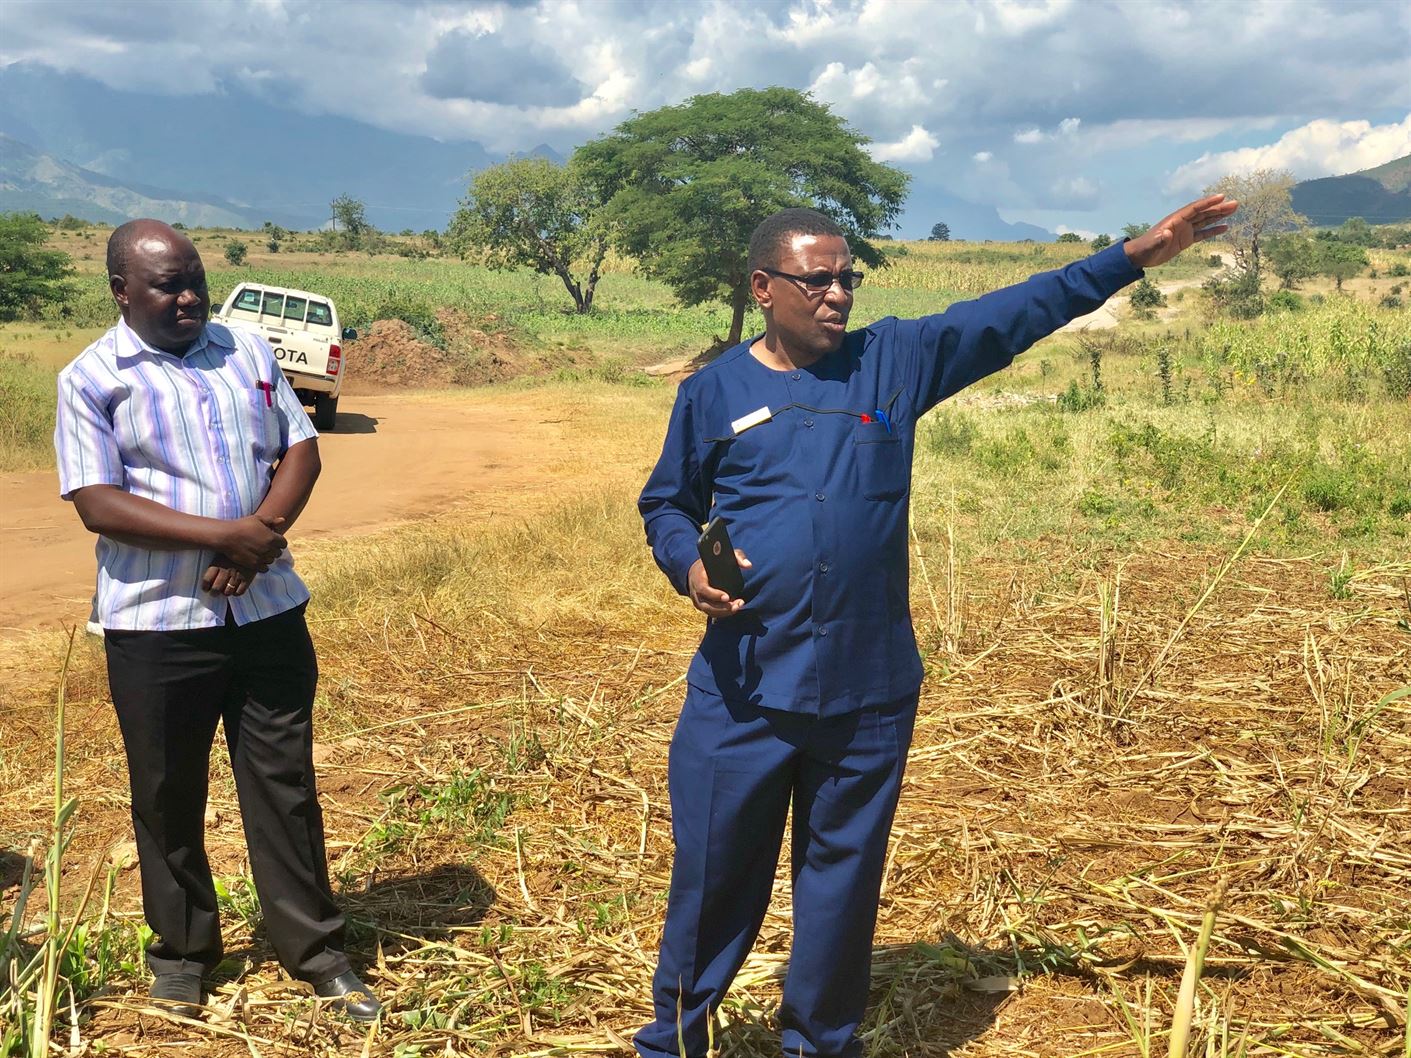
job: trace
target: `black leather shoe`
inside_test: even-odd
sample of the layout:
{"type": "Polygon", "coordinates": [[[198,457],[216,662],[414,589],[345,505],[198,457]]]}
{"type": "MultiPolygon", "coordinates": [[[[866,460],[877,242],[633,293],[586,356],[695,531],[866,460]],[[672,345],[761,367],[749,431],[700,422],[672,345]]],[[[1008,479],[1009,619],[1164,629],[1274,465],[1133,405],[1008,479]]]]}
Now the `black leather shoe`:
{"type": "Polygon", "coordinates": [[[361,1022],[375,1021],[381,1012],[381,1006],[374,993],[350,970],[330,980],[314,985],[314,994],[322,998],[331,998],[335,1001],[329,1005],[331,1010],[344,1012],[350,1019],[361,1022]]]}
{"type": "Polygon", "coordinates": [[[202,1010],[202,984],[200,975],[180,972],[156,974],[148,994],[164,1009],[183,1016],[194,1018],[199,1017],[202,1010]]]}

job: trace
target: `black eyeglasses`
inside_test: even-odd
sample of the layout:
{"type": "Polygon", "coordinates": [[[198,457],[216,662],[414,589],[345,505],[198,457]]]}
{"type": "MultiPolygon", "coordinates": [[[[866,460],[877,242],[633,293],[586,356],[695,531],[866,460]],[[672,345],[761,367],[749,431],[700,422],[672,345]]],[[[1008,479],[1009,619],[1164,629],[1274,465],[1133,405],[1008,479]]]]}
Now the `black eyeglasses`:
{"type": "Polygon", "coordinates": [[[844,291],[850,291],[863,284],[864,272],[852,270],[834,274],[822,272],[805,275],[797,275],[762,266],[760,270],[772,276],[788,279],[801,283],[809,292],[824,292],[837,282],[844,291]]]}

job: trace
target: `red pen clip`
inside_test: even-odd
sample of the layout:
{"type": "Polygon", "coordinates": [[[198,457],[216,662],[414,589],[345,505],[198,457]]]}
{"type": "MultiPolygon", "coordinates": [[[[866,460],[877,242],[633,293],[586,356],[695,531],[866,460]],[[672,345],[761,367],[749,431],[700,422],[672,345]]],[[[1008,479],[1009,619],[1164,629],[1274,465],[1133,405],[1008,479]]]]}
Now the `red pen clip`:
{"type": "Polygon", "coordinates": [[[264,392],[266,400],[266,407],[272,407],[272,395],[274,387],[273,383],[260,380],[256,382],[256,388],[264,392]]]}
{"type": "Polygon", "coordinates": [[[866,424],[873,422],[872,416],[866,413],[862,413],[860,416],[861,423],[866,424]]]}

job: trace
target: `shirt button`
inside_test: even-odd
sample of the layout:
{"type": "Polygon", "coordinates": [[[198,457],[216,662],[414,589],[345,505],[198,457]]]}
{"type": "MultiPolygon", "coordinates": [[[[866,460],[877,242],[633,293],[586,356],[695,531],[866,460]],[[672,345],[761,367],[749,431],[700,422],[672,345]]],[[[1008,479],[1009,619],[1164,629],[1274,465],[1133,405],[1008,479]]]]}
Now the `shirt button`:
{"type": "Polygon", "coordinates": [[[825,562],[821,562],[818,568],[821,573],[826,573],[830,570],[829,564],[825,562]]]}
{"type": "Polygon", "coordinates": [[[794,373],[790,376],[792,380],[797,381],[801,380],[801,374],[798,373],[794,373]]]}
{"type": "Polygon", "coordinates": [[[816,492],[815,495],[815,499],[820,502],[825,501],[826,495],[822,492],[816,492]]]}
{"type": "Polygon", "coordinates": [[[808,428],[812,428],[815,422],[810,418],[803,421],[803,425],[808,428]]]}
{"type": "Polygon", "coordinates": [[[828,634],[828,629],[825,627],[820,627],[818,630],[818,635],[821,637],[826,637],[828,634]]]}

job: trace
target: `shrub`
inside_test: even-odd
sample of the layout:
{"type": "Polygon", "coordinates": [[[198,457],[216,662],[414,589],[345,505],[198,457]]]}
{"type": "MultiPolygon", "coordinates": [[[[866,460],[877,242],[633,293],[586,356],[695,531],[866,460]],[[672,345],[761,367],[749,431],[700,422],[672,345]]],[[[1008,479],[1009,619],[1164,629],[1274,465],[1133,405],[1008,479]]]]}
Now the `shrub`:
{"type": "Polygon", "coordinates": [[[1306,502],[1318,510],[1330,513],[1354,505],[1356,489],[1355,483],[1347,473],[1325,465],[1313,467],[1304,480],[1301,491],[1306,502]]]}
{"type": "Polygon", "coordinates": [[[446,347],[444,329],[433,308],[428,302],[400,295],[387,297],[373,310],[369,319],[363,323],[364,327],[377,320],[388,319],[399,319],[407,323],[416,333],[419,339],[442,349],[446,347]]]}
{"type": "Polygon", "coordinates": [[[1076,380],[1071,380],[1067,389],[1058,395],[1057,404],[1059,409],[1069,412],[1080,412],[1104,406],[1106,402],[1105,395],[1101,389],[1081,387],[1076,380]]]}
{"type": "Polygon", "coordinates": [[[1226,277],[1215,277],[1207,281],[1203,286],[1216,310],[1220,313],[1238,319],[1252,319],[1261,315],[1265,307],[1257,276],[1253,273],[1245,271],[1226,277]]]}
{"type": "Polygon", "coordinates": [[[248,250],[247,246],[243,241],[233,240],[225,247],[224,254],[225,259],[231,266],[240,266],[245,262],[248,250]]]}
{"type": "Polygon", "coordinates": [[[1381,307],[1389,309],[1397,309],[1401,308],[1403,303],[1401,298],[1398,294],[1392,293],[1388,293],[1381,298],[1379,302],[1381,307]]]}
{"type": "Polygon", "coordinates": [[[930,447],[939,454],[947,456],[959,456],[968,454],[974,445],[978,432],[974,424],[969,418],[958,415],[942,413],[933,418],[929,438],[930,447]]]}
{"type": "Polygon", "coordinates": [[[1271,311],[1291,311],[1295,312],[1304,309],[1305,305],[1303,298],[1297,293],[1291,290],[1279,290],[1268,297],[1267,308],[1271,311]]]}
{"type": "Polygon", "coordinates": [[[1387,274],[1392,277],[1404,277],[1411,275],[1411,271],[1405,262],[1397,261],[1388,270],[1387,274]]]}
{"type": "Polygon", "coordinates": [[[1148,277],[1144,277],[1134,286],[1130,295],[1129,302],[1136,316],[1143,319],[1150,319],[1154,317],[1156,308],[1163,307],[1167,304],[1167,299],[1158,286],[1148,277]]]}

